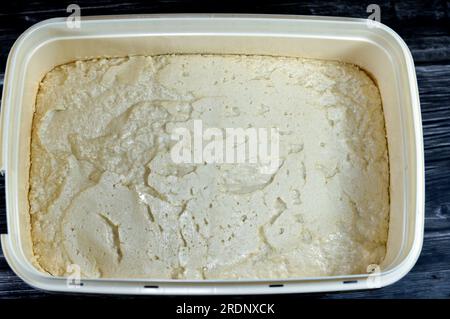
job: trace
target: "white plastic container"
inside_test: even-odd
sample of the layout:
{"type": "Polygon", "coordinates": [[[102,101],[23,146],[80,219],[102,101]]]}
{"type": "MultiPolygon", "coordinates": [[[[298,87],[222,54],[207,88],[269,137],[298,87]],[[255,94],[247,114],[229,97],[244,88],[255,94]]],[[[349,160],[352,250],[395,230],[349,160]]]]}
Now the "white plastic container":
{"type": "Polygon", "coordinates": [[[137,294],[249,294],[333,291],[382,287],[400,279],[412,268],[421,251],[424,226],[424,165],[421,117],[416,77],[412,57],[406,45],[396,33],[384,25],[360,19],[294,16],[252,15],[189,15],[110,16],[83,18],[80,28],[69,29],[64,18],[51,19],[36,24],[19,37],[10,52],[5,75],[1,113],[1,167],[5,174],[8,233],[1,236],[2,248],[9,265],[28,284],[45,290],[102,293],[137,294]],[[28,195],[29,161],[31,124],[38,85],[45,73],[58,65],[78,59],[109,56],[150,55],[166,53],[227,53],[296,56],[344,61],[356,64],[368,71],[378,83],[383,101],[389,150],[391,207],[387,255],[379,273],[329,277],[267,280],[206,280],[202,281],[135,279],[81,279],[81,285],[68,286],[66,278],[54,277],[36,269],[31,263],[32,249],[30,234],[28,195]]]}

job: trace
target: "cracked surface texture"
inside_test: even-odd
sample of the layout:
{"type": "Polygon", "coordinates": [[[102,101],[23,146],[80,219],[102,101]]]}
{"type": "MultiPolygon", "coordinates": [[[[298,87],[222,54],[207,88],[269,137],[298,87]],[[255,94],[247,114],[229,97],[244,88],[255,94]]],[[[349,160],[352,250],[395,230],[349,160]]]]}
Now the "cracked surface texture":
{"type": "Polygon", "coordinates": [[[99,59],[70,63],[56,68],[48,73],[40,85],[33,124],[29,197],[34,253],[39,267],[53,275],[65,275],[68,264],[79,264],[83,277],[133,277],[186,279],[279,278],[365,273],[368,264],[381,263],[385,254],[389,213],[389,171],[383,113],[378,88],[364,72],[352,64],[296,58],[228,55],[162,55],[164,56],[99,59]],[[280,131],[280,167],[272,174],[261,174],[256,164],[176,164],[170,159],[171,131],[178,126],[190,127],[195,119],[202,119],[204,127],[277,127],[280,131]]]}

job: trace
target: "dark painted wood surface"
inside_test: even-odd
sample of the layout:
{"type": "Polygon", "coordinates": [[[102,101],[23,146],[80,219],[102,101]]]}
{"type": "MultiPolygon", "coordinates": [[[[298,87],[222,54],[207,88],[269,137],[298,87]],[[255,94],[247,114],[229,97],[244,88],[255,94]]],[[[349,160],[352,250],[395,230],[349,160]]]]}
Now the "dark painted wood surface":
{"type": "MultiPolygon", "coordinates": [[[[343,16],[367,18],[366,8],[369,3],[377,3],[381,9],[381,21],[392,28],[401,35],[410,47],[415,61],[421,100],[424,135],[426,170],[426,206],[425,239],[422,253],[416,265],[408,275],[396,284],[378,290],[341,293],[312,294],[307,297],[322,298],[450,298],[450,1],[326,1],[311,3],[303,1],[276,1],[242,2],[233,6],[228,1],[203,3],[198,1],[167,1],[139,2],[135,1],[117,2],[106,0],[76,1],[80,5],[82,15],[154,13],[205,12],[294,14],[343,16]]],[[[3,86],[3,76],[7,55],[14,41],[27,27],[46,18],[66,16],[66,6],[74,1],[16,1],[4,3],[0,6],[0,86],[3,86]]],[[[0,249],[0,298],[55,298],[61,295],[42,292],[26,285],[11,271],[0,249]]],[[[0,233],[6,233],[6,226],[4,192],[4,179],[0,178],[0,233]]],[[[285,299],[297,299],[306,295],[292,295],[283,297],[285,299]]],[[[248,297],[256,301],[256,297],[248,297]]]]}

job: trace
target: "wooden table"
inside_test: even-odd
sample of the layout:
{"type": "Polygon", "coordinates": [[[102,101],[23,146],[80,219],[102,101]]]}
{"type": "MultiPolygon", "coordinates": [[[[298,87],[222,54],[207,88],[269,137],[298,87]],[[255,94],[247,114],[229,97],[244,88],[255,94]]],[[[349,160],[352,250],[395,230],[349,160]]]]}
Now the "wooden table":
{"type": "MultiPolygon", "coordinates": [[[[397,283],[379,290],[341,293],[312,294],[307,297],[324,298],[446,298],[450,297],[450,1],[395,1],[375,1],[381,7],[381,21],[399,33],[408,44],[414,57],[419,85],[423,122],[426,170],[426,213],[424,246],[422,253],[416,265],[408,275],[397,283]]],[[[293,14],[343,16],[366,18],[370,14],[365,11],[369,3],[346,1],[321,1],[316,4],[306,4],[302,1],[275,1],[253,5],[242,2],[239,7],[226,6],[227,2],[203,4],[191,1],[157,1],[152,4],[141,4],[135,1],[119,2],[104,0],[95,1],[77,1],[81,8],[81,15],[200,12],[293,14]]],[[[61,1],[48,4],[44,1],[35,1],[28,3],[13,2],[3,3],[0,9],[0,86],[3,86],[3,76],[7,55],[14,41],[26,28],[39,21],[53,17],[67,16],[66,9],[66,4],[61,1]]],[[[58,294],[44,292],[31,288],[13,274],[0,249],[0,298],[61,298],[58,294]]],[[[4,189],[3,176],[0,180],[0,233],[6,233],[4,189]]],[[[288,295],[285,299],[297,299],[306,295],[288,295]]],[[[74,298],[87,298],[79,296],[74,298]]]]}

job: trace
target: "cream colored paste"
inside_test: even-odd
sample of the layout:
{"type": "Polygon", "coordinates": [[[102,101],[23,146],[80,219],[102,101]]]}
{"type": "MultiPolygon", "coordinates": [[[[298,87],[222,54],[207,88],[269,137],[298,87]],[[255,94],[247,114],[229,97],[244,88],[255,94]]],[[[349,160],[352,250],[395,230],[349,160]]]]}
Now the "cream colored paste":
{"type": "Polygon", "coordinates": [[[40,266],[52,275],[66,275],[70,264],[78,264],[84,277],[132,277],[188,279],[239,278],[280,278],[365,273],[368,265],[383,262],[387,237],[389,206],[389,176],[386,141],[381,101],[377,87],[365,73],[353,65],[335,62],[283,57],[224,55],[162,55],[164,56],[100,59],[70,63],[56,68],[47,74],[40,86],[33,125],[29,200],[30,204],[34,253],[40,266]],[[170,157],[172,129],[179,126],[191,127],[192,121],[202,119],[204,127],[277,127],[280,133],[280,164],[273,174],[263,174],[254,164],[175,164],[170,157]]]}

